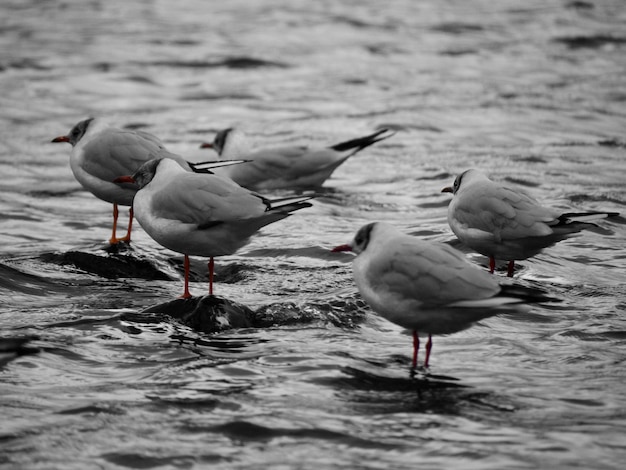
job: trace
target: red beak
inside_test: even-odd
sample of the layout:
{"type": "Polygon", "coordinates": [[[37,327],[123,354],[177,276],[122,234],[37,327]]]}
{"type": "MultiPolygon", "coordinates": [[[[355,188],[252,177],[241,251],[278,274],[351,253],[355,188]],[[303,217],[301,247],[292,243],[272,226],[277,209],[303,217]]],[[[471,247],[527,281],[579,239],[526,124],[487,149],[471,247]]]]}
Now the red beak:
{"type": "Polygon", "coordinates": [[[116,183],[136,183],[132,176],[124,175],[126,176],[121,176],[114,179],[113,182],[116,183]]]}
{"type": "Polygon", "coordinates": [[[335,247],[330,251],[333,252],[337,252],[348,251],[352,251],[352,247],[350,245],[346,244],[335,247]]]}
{"type": "Polygon", "coordinates": [[[63,142],[70,142],[70,140],[68,136],[60,136],[55,138],[50,142],[54,143],[63,142]]]}
{"type": "Polygon", "coordinates": [[[213,148],[213,144],[211,143],[202,143],[200,146],[200,148],[204,149],[205,148],[213,148]]]}

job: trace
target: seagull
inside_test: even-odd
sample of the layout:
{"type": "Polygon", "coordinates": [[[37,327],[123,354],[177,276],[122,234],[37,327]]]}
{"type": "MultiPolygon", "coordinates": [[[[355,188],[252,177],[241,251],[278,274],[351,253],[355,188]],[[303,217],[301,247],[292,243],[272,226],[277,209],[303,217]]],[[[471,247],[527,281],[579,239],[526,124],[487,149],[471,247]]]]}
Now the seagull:
{"type": "Polygon", "coordinates": [[[541,205],[536,199],[519,189],[508,187],[490,180],[487,176],[475,169],[470,169],[457,176],[452,187],[443,188],[441,192],[451,192],[454,196],[448,207],[448,223],[454,233],[462,243],[481,254],[489,257],[489,269],[492,274],[495,269],[496,259],[508,260],[507,276],[512,277],[515,269],[515,260],[522,260],[536,255],[545,248],[574,235],[584,229],[595,226],[589,220],[618,216],[617,212],[564,212],[541,205]]]}
{"type": "Polygon", "coordinates": [[[53,138],[52,143],[66,142],[73,146],[70,158],[70,166],[75,177],[82,186],[100,199],[113,204],[113,227],[112,236],[109,241],[112,245],[122,242],[130,243],[133,218],[132,202],[137,190],[135,185],[119,185],[112,182],[119,175],[132,174],[144,163],[156,157],[165,157],[170,158],[189,171],[209,172],[211,167],[222,166],[217,162],[202,162],[202,168],[196,169],[194,163],[187,162],[181,157],[166,150],[162,142],[154,135],[141,131],[124,130],[108,126],[102,119],[91,118],[79,122],[70,130],[69,134],[53,138]],[[127,234],[119,239],[116,235],[118,215],[120,206],[131,206],[127,234]]]}
{"type": "Polygon", "coordinates": [[[294,211],[313,206],[308,201],[312,196],[293,197],[270,200],[240,186],[230,179],[211,174],[199,174],[188,172],[175,161],[167,158],[156,158],[142,165],[132,176],[126,175],[115,178],[115,184],[136,184],[138,188],[133,204],[135,216],[142,227],[156,242],[171,250],[184,254],[185,286],[181,298],[191,298],[188,286],[189,280],[189,255],[209,257],[209,294],[213,295],[213,279],[214,257],[231,254],[249,242],[249,238],[262,227],[287,217],[294,211]]]}
{"type": "Polygon", "coordinates": [[[334,247],[333,252],[350,251],[357,255],[353,262],[353,275],[360,294],[375,312],[390,321],[413,332],[413,368],[417,367],[417,359],[419,347],[419,333],[428,334],[424,367],[428,369],[432,345],[432,335],[454,333],[470,327],[474,322],[497,314],[521,312],[529,309],[526,303],[553,300],[538,289],[520,286],[499,284],[496,278],[470,263],[462,253],[447,244],[423,240],[400,232],[395,226],[381,222],[373,222],[360,228],[351,243],[334,247]]]}
{"type": "Polygon", "coordinates": [[[320,187],[333,171],[350,157],[368,146],[392,136],[395,133],[385,128],[369,135],[340,143],[329,147],[314,148],[295,145],[253,150],[244,132],[234,127],[218,131],[212,143],[203,143],[200,148],[213,148],[222,158],[242,158],[250,162],[245,165],[220,169],[216,173],[229,177],[242,186],[254,190],[287,189],[303,189],[320,187]]]}

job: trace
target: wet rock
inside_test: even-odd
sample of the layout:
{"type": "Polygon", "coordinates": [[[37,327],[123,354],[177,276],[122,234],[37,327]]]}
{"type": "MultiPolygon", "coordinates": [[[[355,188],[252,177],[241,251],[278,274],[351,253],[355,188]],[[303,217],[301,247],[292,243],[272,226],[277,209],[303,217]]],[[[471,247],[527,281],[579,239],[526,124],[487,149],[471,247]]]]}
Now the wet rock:
{"type": "Polygon", "coordinates": [[[314,302],[297,305],[293,303],[280,303],[263,306],[255,312],[254,327],[286,326],[300,324],[320,323],[332,325],[343,328],[353,328],[358,324],[364,321],[367,307],[363,300],[350,300],[336,299],[325,302],[314,302]]]}
{"type": "Polygon", "coordinates": [[[136,255],[116,252],[110,253],[105,256],[79,251],[70,251],[63,253],[45,253],[41,255],[41,259],[46,262],[55,263],[61,265],[72,265],[79,269],[108,279],[127,278],[139,278],[147,280],[172,280],[172,278],[154,266],[151,262],[136,255]]]}
{"type": "Polygon", "coordinates": [[[158,313],[167,315],[196,330],[207,333],[214,333],[236,328],[253,327],[254,319],[254,312],[247,307],[230,300],[212,295],[198,297],[194,297],[187,299],[177,299],[145,309],[142,313],[158,313]]]}
{"type": "Polygon", "coordinates": [[[167,321],[169,317],[199,332],[215,333],[238,328],[264,328],[282,326],[307,325],[311,324],[332,325],[343,328],[353,328],[364,321],[367,309],[365,302],[360,299],[338,299],[325,302],[297,304],[291,302],[266,305],[254,311],[245,305],[220,297],[208,295],[186,299],[177,299],[150,307],[137,314],[128,314],[124,316],[125,320],[141,322],[167,321]]]}

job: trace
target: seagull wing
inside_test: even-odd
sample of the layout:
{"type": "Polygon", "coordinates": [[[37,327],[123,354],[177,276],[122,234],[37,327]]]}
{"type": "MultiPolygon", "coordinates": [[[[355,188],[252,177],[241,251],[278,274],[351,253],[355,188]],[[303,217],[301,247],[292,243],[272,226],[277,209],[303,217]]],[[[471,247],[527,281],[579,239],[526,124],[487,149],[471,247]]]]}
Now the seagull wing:
{"type": "Polygon", "coordinates": [[[83,147],[84,158],[83,169],[87,172],[105,181],[111,181],[118,176],[132,174],[144,163],[154,158],[168,156],[168,152],[156,137],[147,138],[133,131],[127,131],[109,128],[100,133],[83,147]]]}
{"type": "Polygon", "coordinates": [[[400,236],[386,241],[384,249],[371,259],[368,274],[370,282],[404,299],[412,299],[427,305],[445,305],[461,300],[471,300],[488,298],[501,291],[496,281],[488,274],[471,265],[461,253],[447,245],[425,241],[409,236],[400,236]]]}
{"type": "Polygon", "coordinates": [[[266,205],[260,197],[245,189],[228,179],[208,174],[198,174],[187,172],[178,172],[175,178],[171,178],[154,194],[152,203],[155,213],[159,217],[203,226],[207,226],[219,222],[230,222],[243,220],[260,216],[266,211],[266,205]]]}
{"type": "Polygon", "coordinates": [[[543,236],[553,233],[547,224],[553,222],[556,217],[556,212],[539,204],[536,200],[527,194],[489,181],[479,185],[473,185],[454,199],[454,217],[458,223],[465,227],[474,237],[499,240],[543,236]]]}

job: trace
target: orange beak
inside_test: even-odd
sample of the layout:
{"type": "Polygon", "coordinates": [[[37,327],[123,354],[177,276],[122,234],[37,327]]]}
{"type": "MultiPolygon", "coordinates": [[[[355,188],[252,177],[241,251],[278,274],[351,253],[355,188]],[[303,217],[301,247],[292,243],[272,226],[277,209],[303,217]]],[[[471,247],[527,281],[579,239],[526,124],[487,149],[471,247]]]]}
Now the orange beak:
{"type": "Polygon", "coordinates": [[[352,251],[352,247],[350,245],[346,244],[335,247],[331,251],[331,252],[335,252],[352,251]]]}
{"type": "Polygon", "coordinates": [[[55,138],[50,142],[54,143],[63,142],[70,142],[70,140],[68,136],[60,136],[55,138]]]}

